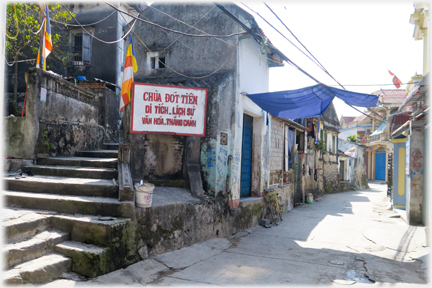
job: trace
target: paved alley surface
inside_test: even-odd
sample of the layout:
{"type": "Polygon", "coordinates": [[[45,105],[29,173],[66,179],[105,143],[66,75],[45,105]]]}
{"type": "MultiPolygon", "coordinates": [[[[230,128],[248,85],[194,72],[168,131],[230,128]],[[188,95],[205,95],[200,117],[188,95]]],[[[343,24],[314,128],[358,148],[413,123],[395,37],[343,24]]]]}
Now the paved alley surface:
{"type": "Polygon", "coordinates": [[[131,286],[201,286],[216,285],[220,286],[255,285],[311,286],[320,285],[377,287],[378,286],[412,286],[427,285],[427,257],[429,249],[426,245],[426,234],[423,226],[408,226],[397,213],[389,209],[389,202],[386,193],[387,186],[378,182],[369,183],[370,189],[327,195],[310,204],[302,205],[284,214],[284,221],[277,226],[266,228],[258,226],[227,238],[215,238],[175,251],[166,253],[99,277],[85,281],[78,279],[62,279],[40,286],[44,287],[131,286]]]}

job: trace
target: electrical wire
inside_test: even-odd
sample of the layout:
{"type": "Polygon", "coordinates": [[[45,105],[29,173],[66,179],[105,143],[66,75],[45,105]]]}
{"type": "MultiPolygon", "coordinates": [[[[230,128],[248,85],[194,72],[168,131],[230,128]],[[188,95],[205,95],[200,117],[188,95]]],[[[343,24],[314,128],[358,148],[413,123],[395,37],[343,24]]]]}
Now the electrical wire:
{"type": "Polygon", "coordinates": [[[44,25],[46,18],[44,17],[42,22],[40,26],[38,31],[37,32],[33,32],[29,27],[30,32],[34,34],[35,35],[39,34],[42,29],[44,26],[44,25]]]}
{"type": "MultiPolygon", "coordinates": [[[[328,71],[316,58],[300,41],[293,33],[277,15],[265,2],[264,4],[276,17],[284,26],[294,37],[306,50],[316,61],[316,62],[311,59],[315,64],[316,64],[329,76],[344,89],[345,89],[343,85],[338,82],[328,71]]],[[[309,56],[308,58],[310,58],[309,56]]]]}
{"type": "MultiPolygon", "coordinates": [[[[148,6],[151,8],[173,19],[174,20],[179,22],[187,26],[197,30],[203,33],[207,33],[206,32],[190,25],[164,12],[159,10],[156,8],[152,6],[148,6]]],[[[249,50],[239,47],[238,45],[227,42],[225,40],[215,37],[213,38],[224,43],[230,46],[235,47],[242,50],[260,57],[260,55],[259,54],[249,50]]],[[[275,63],[279,63],[279,62],[266,56],[265,57],[266,59],[270,61],[275,63]]],[[[223,15],[229,19],[230,17],[225,13],[220,14],[223,15]]],[[[214,10],[218,13],[222,13],[216,10],[214,10]]],[[[207,7],[212,8],[210,7],[206,5],[207,7]]],[[[244,34],[247,33],[246,31],[244,34]]],[[[291,65],[293,64],[288,63],[291,65]]]]}
{"type": "MultiPolygon", "coordinates": [[[[5,56],[5,61],[8,66],[11,67],[15,64],[13,63],[27,62],[31,62],[35,61],[37,59],[30,59],[20,60],[9,62],[7,60],[5,56]]],[[[32,64],[34,63],[30,63],[32,64]]]]}
{"type": "Polygon", "coordinates": [[[215,38],[213,37],[222,38],[227,38],[244,34],[245,33],[235,33],[227,35],[221,35],[201,34],[190,34],[175,30],[168,28],[146,20],[138,18],[127,12],[121,10],[114,6],[109,3],[105,2],[108,5],[112,7],[112,8],[137,20],[143,22],[147,24],[152,25],[157,27],[174,33],[181,34],[186,36],[195,37],[206,37],[215,38]]]}
{"type": "MultiPolygon", "coordinates": [[[[194,79],[201,79],[206,78],[214,74],[218,71],[226,64],[229,59],[229,58],[217,69],[211,73],[207,75],[203,76],[193,77],[195,76],[189,76],[177,71],[172,68],[168,66],[164,63],[160,61],[160,60],[145,44],[141,39],[135,32],[136,31],[132,31],[138,39],[149,52],[161,63],[165,65],[164,66],[174,72],[174,73],[187,78],[194,79]]],[[[125,21],[126,22],[127,22],[123,15],[124,14],[120,14],[125,21]]],[[[131,24],[127,23],[128,26],[131,26],[129,25],[131,24]]]]}
{"type": "Polygon", "coordinates": [[[282,24],[291,34],[302,46],[316,61],[323,70],[327,71],[324,66],[320,63],[318,59],[315,58],[315,57],[303,44],[294,34],[286,25],[278,16],[264,1],[264,4],[276,17],[282,24]]]}
{"type": "MultiPolygon", "coordinates": [[[[190,47],[181,41],[179,39],[183,36],[180,36],[166,47],[159,53],[162,53],[172,45],[176,42],[180,42],[181,43],[190,49],[196,52],[197,52],[196,50],[190,47]]],[[[200,30],[193,26],[195,26],[196,25],[213,10],[215,6],[213,6],[210,10],[205,13],[200,19],[191,26],[189,25],[187,25],[191,27],[185,32],[187,32],[193,28],[198,30],[200,30]]],[[[163,32],[165,32],[169,37],[169,35],[167,31],[163,30],[163,32]]],[[[164,12],[160,11],[155,8],[154,9],[160,12],[165,14],[164,12]]],[[[168,15],[167,13],[166,15],[168,15]]]]}
{"type": "Polygon", "coordinates": [[[135,20],[130,29],[126,34],[119,39],[114,41],[110,41],[110,42],[102,40],[93,35],[83,27],[80,23],[73,15],[65,6],[62,2],[62,5],[65,9],[79,25],[89,36],[105,44],[113,44],[117,43],[121,41],[128,36],[134,26],[136,22],[136,20],[135,20]]]}
{"type": "MultiPolygon", "coordinates": [[[[290,40],[276,28],[270,23],[262,16],[257,12],[255,11],[245,4],[241,2],[242,6],[243,5],[256,14],[262,19],[276,31],[283,37],[291,44],[296,48],[308,58],[317,65],[319,66],[319,64],[313,59],[303,51],[290,40]]],[[[319,67],[324,71],[325,70],[323,67],[319,67]]]]}
{"type": "Polygon", "coordinates": [[[2,27],[5,34],[9,39],[13,39],[16,40],[18,35],[19,35],[20,30],[19,27],[17,16],[16,10],[16,6],[15,4],[13,5],[14,9],[14,18],[16,23],[17,29],[17,34],[13,37],[12,37],[8,35],[6,30],[3,25],[3,21],[2,23],[2,27]]]}
{"type": "Polygon", "coordinates": [[[70,24],[58,21],[58,20],[51,19],[49,20],[57,23],[62,24],[73,27],[91,26],[98,24],[105,20],[114,14],[117,11],[113,11],[111,14],[100,20],[96,22],[88,24],[79,24],[81,25],[70,24]]]}
{"type": "MultiPolygon", "coordinates": [[[[390,84],[351,84],[347,85],[345,83],[344,86],[394,86],[394,83],[390,84]]],[[[404,85],[409,84],[411,83],[401,83],[401,85],[404,85]]],[[[327,85],[332,87],[336,86],[340,86],[338,85],[327,85]]]]}

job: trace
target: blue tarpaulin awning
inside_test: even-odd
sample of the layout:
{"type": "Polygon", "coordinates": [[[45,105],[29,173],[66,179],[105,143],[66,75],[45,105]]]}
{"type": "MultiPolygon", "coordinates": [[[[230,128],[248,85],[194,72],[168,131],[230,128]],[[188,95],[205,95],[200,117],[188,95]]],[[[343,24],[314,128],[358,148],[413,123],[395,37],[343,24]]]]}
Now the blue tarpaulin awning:
{"type": "Polygon", "coordinates": [[[271,92],[255,94],[248,94],[247,96],[262,109],[275,116],[283,118],[292,119],[312,117],[321,115],[330,104],[335,96],[339,98],[348,104],[361,107],[375,107],[378,102],[378,96],[374,95],[354,92],[339,89],[321,84],[316,85],[296,90],[292,90],[275,92],[271,92]]]}

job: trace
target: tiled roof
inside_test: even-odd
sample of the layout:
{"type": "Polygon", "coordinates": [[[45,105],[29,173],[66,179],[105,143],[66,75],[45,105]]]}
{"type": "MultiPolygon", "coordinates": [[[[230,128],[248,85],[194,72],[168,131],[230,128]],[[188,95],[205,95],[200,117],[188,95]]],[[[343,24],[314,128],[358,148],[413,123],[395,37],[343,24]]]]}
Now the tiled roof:
{"type": "Polygon", "coordinates": [[[365,119],[366,117],[367,116],[363,114],[362,115],[355,117],[356,118],[352,121],[356,122],[359,122],[365,119]]]}
{"type": "Polygon", "coordinates": [[[382,103],[403,103],[406,98],[406,90],[404,89],[382,89],[371,93],[380,96],[382,96],[382,103]]]}
{"type": "Polygon", "coordinates": [[[344,119],[345,123],[348,123],[353,122],[356,117],[354,116],[350,116],[344,117],[343,115],[343,121],[344,119]]]}

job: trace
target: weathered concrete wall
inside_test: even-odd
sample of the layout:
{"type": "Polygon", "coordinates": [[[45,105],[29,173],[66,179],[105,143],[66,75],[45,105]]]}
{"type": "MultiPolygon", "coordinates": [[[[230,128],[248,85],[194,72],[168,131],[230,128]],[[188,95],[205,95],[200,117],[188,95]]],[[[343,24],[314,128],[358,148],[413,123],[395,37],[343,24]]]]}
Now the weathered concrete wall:
{"type": "Polygon", "coordinates": [[[159,134],[147,134],[145,137],[144,147],[145,151],[144,158],[144,178],[153,180],[158,179],[182,179],[183,177],[182,165],[183,161],[185,136],[178,136],[159,134]]]}
{"type": "MultiPolygon", "coordinates": [[[[149,53],[147,49],[142,45],[134,45],[136,55],[141,55],[137,59],[137,63],[140,68],[136,74],[136,77],[160,76],[175,75],[173,71],[167,68],[157,69],[152,69],[152,57],[158,57],[165,58],[166,64],[170,67],[181,73],[188,75],[193,74],[207,74],[219,69],[218,72],[231,71],[236,70],[236,57],[238,36],[226,38],[221,41],[211,37],[189,37],[181,41],[173,41],[173,37],[177,39],[179,35],[168,31],[161,31],[160,28],[139,21],[135,26],[134,30],[137,34],[153,53],[149,53]],[[224,41],[233,45],[228,45],[222,41],[224,41]]],[[[147,9],[139,16],[142,18],[163,26],[168,27],[174,30],[182,31],[191,28],[174,19],[179,19],[184,22],[189,23],[194,23],[194,27],[205,31],[206,33],[216,35],[226,35],[240,32],[239,25],[234,24],[232,20],[220,14],[221,11],[217,9],[210,10],[208,6],[204,4],[194,3],[169,3],[155,2],[151,6],[157,9],[147,9]],[[206,17],[202,19],[202,15],[208,13],[206,17]],[[164,13],[170,14],[173,18],[163,14],[164,13]]],[[[201,33],[193,28],[187,33],[201,33]]]]}
{"type": "Polygon", "coordinates": [[[264,217],[265,209],[263,202],[242,206],[238,209],[231,210],[224,205],[225,201],[216,200],[217,202],[211,204],[202,202],[198,204],[192,203],[177,203],[169,205],[142,209],[137,207],[136,212],[138,225],[139,243],[139,249],[143,251],[147,250],[150,256],[161,253],[182,248],[204,240],[216,237],[226,237],[256,225],[258,220],[264,217]]]}
{"type": "Polygon", "coordinates": [[[338,139],[339,150],[344,151],[344,152],[354,147],[356,148],[355,157],[351,157],[348,161],[348,164],[350,168],[350,182],[353,187],[357,189],[361,189],[368,188],[367,174],[366,165],[366,159],[367,155],[366,150],[367,147],[363,145],[338,139]]]}
{"type": "Polygon", "coordinates": [[[362,145],[358,145],[357,152],[357,158],[351,160],[355,161],[354,162],[354,168],[350,170],[354,172],[353,178],[352,176],[351,180],[351,185],[355,187],[357,189],[364,189],[369,187],[368,184],[366,170],[366,146],[362,145]]]}
{"type": "Polygon", "coordinates": [[[421,224],[422,222],[423,191],[424,163],[424,130],[425,120],[423,119],[419,121],[411,122],[410,145],[410,158],[409,162],[410,168],[410,172],[409,191],[407,191],[407,203],[406,208],[408,224],[421,224]]]}
{"type": "Polygon", "coordinates": [[[98,114],[97,101],[95,95],[84,89],[78,87],[68,82],[47,73],[42,75],[41,86],[47,89],[46,103],[39,101],[39,132],[36,144],[36,153],[48,153],[52,156],[67,155],[74,155],[75,151],[84,150],[92,150],[98,148],[101,137],[98,125],[98,114]]]}
{"type": "Polygon", "coordinates": [[[98,109],[95,105],[95,96],[91,93],[68,82],[56,76],[39,69],[34,68],[29,70],[29,76],[27,100],[25,117],[19,119],[11,117],[6,118],[6,156],[11,156],[19,158],[33,159],[37,153],[48,153],[52,155],[72,155],[78,150],[85,150],[94,149],[99,146],[98,109]],[[41,87],[47,89],[46,102],[40,100],[41,87]]]}
{"type": "MultiPolygon", "coordinates": [[[[138,249],[143,258],[189,246],[195,243],[216,237],[226,237],[249,228],[257,225],[259,220],[268,216],[265,202],[263,198],[250,201],[240,202],[239,209],[229,209],[225,200],[221,197],[217,197],[215,201],[192,203],[178,203],[148,208],[136,208],[138,239],[138,249]]],[[[294,205],[293,199],[294,195],[294,184],[290,184],[280,186],[275,189],[283,198],[284,211],[289,211],[293,209],[294,205]]]]}
{"type": "Polygon", "coordinates": [[[102,126],[105,129],[104,142],[117,143],[119,138],[119,132],[120,124],[121,120],[119,110],[119,99],[113,90],[106,88],[92,88],[87,90],[91,91],[96,97],[96,102],[99,111],[98,116],[98,124],[102,126]]]}
{"type": "Polygon", "coordinates": [[[15,111],[13,107],[13,102],[14,98],[13,93],[4,93],[3,104],[3,115],[5,116],[9,116],[12,114],[16,115],[17,111],[18,112],[20,117],[21,113],[25,97],[25,92],[18,92],[17,95],[17,108],[15,111]]]}

